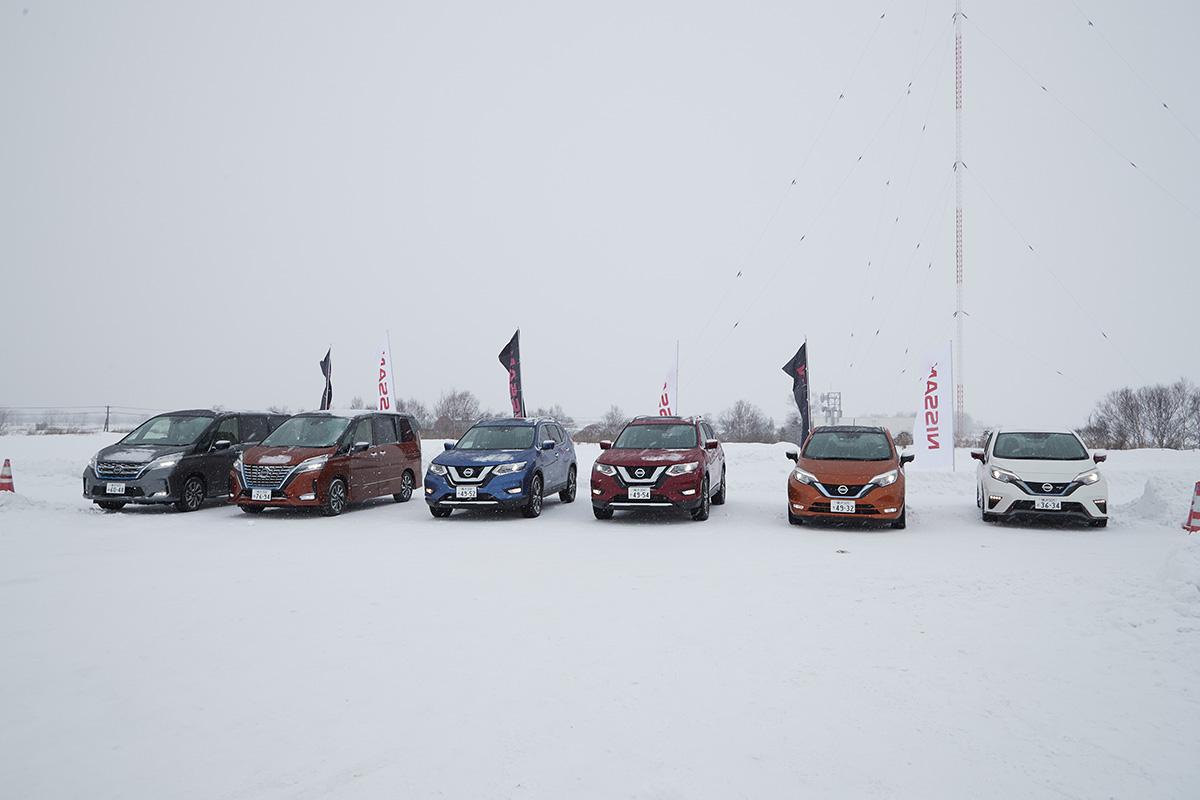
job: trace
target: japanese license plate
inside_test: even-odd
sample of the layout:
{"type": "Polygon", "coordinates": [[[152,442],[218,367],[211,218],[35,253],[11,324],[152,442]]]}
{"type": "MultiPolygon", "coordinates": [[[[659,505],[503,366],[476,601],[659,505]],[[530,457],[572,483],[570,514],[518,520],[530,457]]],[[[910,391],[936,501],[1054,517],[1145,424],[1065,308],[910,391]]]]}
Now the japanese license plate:
{"type": "Polygon", "coordinates": [[[125,494],[125,484],[121,483],[107,483],[105,490],[106,494],[115,495],[121,495],[125,494]]]}
{"type": "Polygon", "coordinates": [[[630,487],[629,490],[628,496],[630,500],[651,500],[651,487],[630,487]]]}
{"type": "Polygon", "coordinates": [[[1034,502],[1035,510],[1062,511],[1062,502],[1060,499],[1036,498],[1034,502]]]}
{"type": "Polygon", "coordinates": [[[473,486],[458,486],[456,489],[456,499],[477,499],[477,487],[473,486]]]}
{"type": "Polygon", "coordinates": [[[252,489],[251,494],[251,499],[255,501],[268,501],[272,499],[272,491],[268,489],[252,489]]]}
{"type": "Polygon", "coordinates": [[[831,500],[831,513],[854,514],[856,510],[856,502],[851,500],[831,500]]]}

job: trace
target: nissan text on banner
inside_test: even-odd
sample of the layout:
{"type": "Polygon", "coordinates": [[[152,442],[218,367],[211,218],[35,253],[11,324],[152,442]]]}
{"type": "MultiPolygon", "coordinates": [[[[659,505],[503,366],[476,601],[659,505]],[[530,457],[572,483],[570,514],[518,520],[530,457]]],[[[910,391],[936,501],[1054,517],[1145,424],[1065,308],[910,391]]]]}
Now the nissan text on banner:
{"type": "Polygon", "coordinates": [[[384,348],[381,352],[378,370],[378,410],[391,410],[394,406],[394,395],[395,391],[390,360],[390,353],[388,348],[384,348]]]}
{"type": "Polygon", "coordinates": [[[793,382],[793,395],[801,417],[801,430],[800,441],[796,443],[803,446],[811,429],[809,398],[809,384],[807,350],[807,344],[805,341],[790,361],[782,367],[783,371],[791,377],[793,382]]]}
{"type": "Polygon", "coordinates": [[[658,411],[658,416],[674,416],[676,413],[675,409],[678,383],[678,375],[677,366],[673,365],[668,372],[667,376],[660,392],[658,411]]]}
{"type": "Polygon", "coordinates": [[[922,398],[915,420],[913,434],[913,451],[917,457],[913,464],[919,469],[948,470],[954,469],[954,444],[955,438],[952,396],[953,389],[952,370],[952,347],[948,343],[943,350],[927,361],[922,371],[922,398]]]}
{"type": "Polygon", "coordinates": [[[525,409],[521,380],[521,371],[518,329],[508,343],[499,354],[499,361],[509,373],[509,393],[514,417],[525,417],[525,409]]]}
{"type": "Polygon", "coordinates": [[[332,404],[333,394],[331,380],[331,347],[323,360],[319,363],[323,374],[325,378],[325,388],[322,395],[320,409],[323,410],[329,410],[332,404]]]}

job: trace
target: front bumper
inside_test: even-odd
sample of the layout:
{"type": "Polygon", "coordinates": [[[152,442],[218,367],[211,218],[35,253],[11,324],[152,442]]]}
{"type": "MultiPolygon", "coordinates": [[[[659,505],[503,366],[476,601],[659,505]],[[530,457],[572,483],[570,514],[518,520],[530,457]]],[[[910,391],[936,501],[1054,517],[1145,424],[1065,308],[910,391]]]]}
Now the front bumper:
{"type": "Polygon", "coordinates": [[[123,502],[141,504],[173,503],[179,499],[178,487],[174,485],[172,469],[146,471],[134,479],[107,479],[97,476],[89,465],[82,474],[83,496],[93,502],[123,502]],[[125,490],[121,493],[109,493],[109,484],[120,484],[125,490]]]}
{"type": "Polygon", "coordinates": [[[982,499],[983,509],[987,514],[1008,518],[1051,519],[1073,519],[1085,521],[1101,520],[1108,518],[1107,505],[1108,491],[1106,481],[1102,480],[1096,484],[1076,486],[1065,494],[1030,494],[1014,484],[998,481],[987,475],[982,482],[982,499]],[[1036,509],[1037,499],[1061,500],[1062,509],[1058,510],[1036,509]]]}
{"type": "Polygon", "coordinates": [[[889,486],[870,489],[862,497],[848,498],[830,498],[813,486],[788,478],[788,507],[790,516],[807,519],[820,519],[833,521],[864,520],[896,521],[905,511],[905,486],[903,481],[898,481],[889,486]],[[836,513],[832,511],[832,502],[836,499],[854,499],[854,513],[836,513]]]}
{"type": "Polygon", "coordinates": [[[282,488],[270,489],[271,500],[253,500],[253,488],[263,488],[247,486],[241,473],[235,469],[230,473],[231,500],[239,506],[247,506],[295,508],[307,508],[318,507],[325,501],[329,482],[325,479],[323,470],[295,474],[282,488]]]}
{"type": "Polygon", "coordinates": [[[691,511],[700,507],[703,500],[701,493],[703,482],[703,472],[674,476],[663,475],[656,484],[650,486],[651,493],[649,499],[630,500],[629,488],[614,476],[609,476],[592,470],[590,485],[591,498],[593,507],[616,510],[660,510],[672,508],[691,511]]]}
{"type": "Polygon", "coordinates": [[[470,499],[457,497],[457,488],[446,477],[427,472],[424,481],[425,498],[428,505],[437,508],[466,509],[514,509],[524,506],[528,501],[533,471],[526,469],[520,472],[496,476],[491,474],[484,482],[476,484],[466,483],[460,485],[476,487],[476,498],[470,499]]]}

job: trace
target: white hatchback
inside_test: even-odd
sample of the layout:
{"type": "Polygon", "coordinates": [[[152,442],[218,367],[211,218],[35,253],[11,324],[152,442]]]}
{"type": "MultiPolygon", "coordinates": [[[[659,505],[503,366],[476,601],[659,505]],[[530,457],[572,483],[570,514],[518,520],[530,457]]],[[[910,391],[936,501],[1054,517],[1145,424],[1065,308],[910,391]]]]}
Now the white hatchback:
{"type": "Polygon", "coordinates": [[[1091,456],[1080,438],[1074,431],[1017,429],[1004,428],[990,433],[983,449],[972,451],[972,457],[981,462],[977,470],[977,503],[984,521],[994,521],[1007,517],[1063,518],[1085,521],[1094,527],[1107,526],[1108,483],[1097,466],[1107,458],[1102,452],[1091,456]]]}

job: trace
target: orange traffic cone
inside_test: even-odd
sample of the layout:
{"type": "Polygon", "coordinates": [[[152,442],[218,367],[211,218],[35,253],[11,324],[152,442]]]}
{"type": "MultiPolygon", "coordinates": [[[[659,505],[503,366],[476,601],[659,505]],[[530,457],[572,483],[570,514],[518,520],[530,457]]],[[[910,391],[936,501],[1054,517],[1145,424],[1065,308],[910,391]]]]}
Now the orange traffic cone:
{"type": "Polygon", "coordinates": [[[6,458],[0,471],[0,492],[15,492],[10,460],[6,458]]]}
{"type": "Polygon", "coordinates": [[[1200,482],[1197,482],[1191,507],[1188,517],[1182,527],[1190,533],[1200,532],[1200,482]]]}

